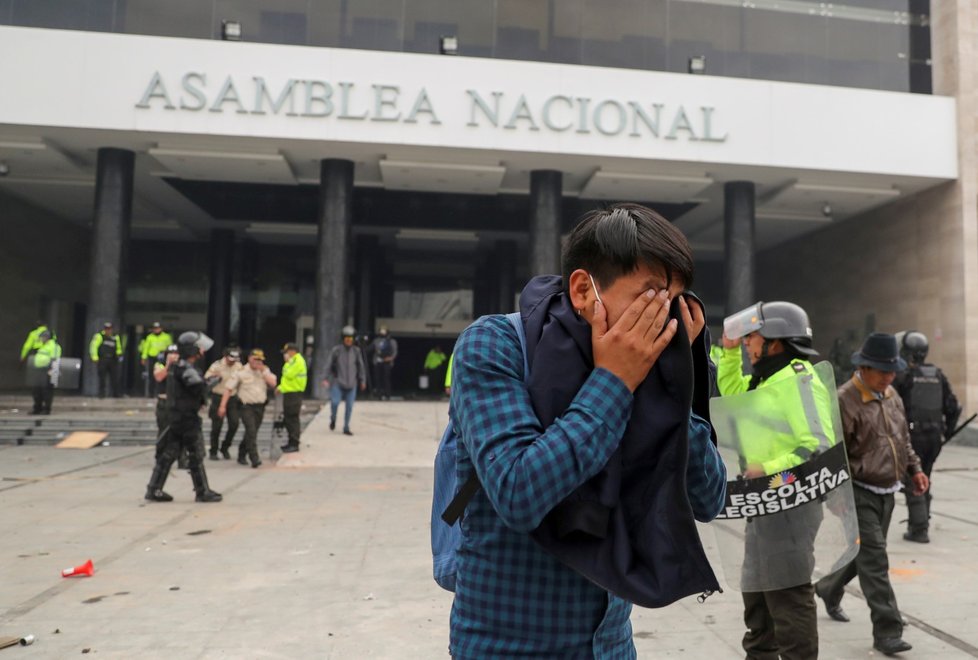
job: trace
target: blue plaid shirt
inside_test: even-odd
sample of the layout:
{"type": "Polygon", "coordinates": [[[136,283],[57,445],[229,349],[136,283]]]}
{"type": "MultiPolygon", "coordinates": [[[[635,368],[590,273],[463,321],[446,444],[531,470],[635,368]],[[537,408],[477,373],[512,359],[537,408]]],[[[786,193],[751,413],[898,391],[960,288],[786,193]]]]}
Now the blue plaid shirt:
{"type": "MultiPolygon", "coordinates": [[[[475,469],[482,486],[467,506],[461,523],[462,541],[457,556],[457,585],[451,617],[450,653],[456,658],[484,659],[521,657],[618,659],[636,657],[630,623],[631,604],[599,587],[550,556],[528,535],[552,508],[604,467],[624,434],[633,403],[633,395],[618,377],[603,369],[594,369],[564,414],[545,430],[536,418],[523,377],[523,359],[516,331],[502,315],[479,319],[461,335],[455,349],[451,413],[461,440],[458,449],[458,483],[465,483],[475,469]]],[[[687,471],[689,498],[697,519],[710,520],[722,509],[726,475],[719,456],[708,436],[690,434],[690,459],[687,471]]]]}

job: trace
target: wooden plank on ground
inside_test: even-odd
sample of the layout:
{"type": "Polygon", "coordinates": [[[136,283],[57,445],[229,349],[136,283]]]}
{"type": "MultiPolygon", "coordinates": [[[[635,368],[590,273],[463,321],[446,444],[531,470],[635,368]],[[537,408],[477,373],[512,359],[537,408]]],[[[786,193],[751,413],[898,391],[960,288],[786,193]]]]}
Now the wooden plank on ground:
{"type": "Polygon", "coordinates": [[[60,442],[54,445],[59,448],[90,448],[100,444],[109,434],[105,432],[95,431],[79,431],[70,433],[60,442]]]}

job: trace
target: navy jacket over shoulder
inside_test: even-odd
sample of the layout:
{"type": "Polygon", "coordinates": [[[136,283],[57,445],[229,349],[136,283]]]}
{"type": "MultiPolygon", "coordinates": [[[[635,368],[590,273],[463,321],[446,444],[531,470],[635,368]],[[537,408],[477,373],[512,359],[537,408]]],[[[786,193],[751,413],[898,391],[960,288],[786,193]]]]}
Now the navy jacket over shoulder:
{"type": "MultiPolygon", "coordinates": [[[[645,607],[661,607],[687,595],[720,589],[699,539],[687,493],[686,472],[689,449],[687,434],[690,409],[708,421],[709,378],[705,332],[690,352],[684,325],[680,320],[677,333],[634,396],[633,410],[620,444],[603,470],[553,509],[533,534],[533,538],[562,562],[618,596],[645,607]]],[[[551,276],[532,279],[521,296],[521,311],[525,322],[531,378],[529,388],[535,411],[544,428],[561,416],[593,369],[590,325],[575,313],[562,291],[561,278],[551,276]]],[[[678,317],[678,301],[674,301],[670,316],[678,317]]]]}

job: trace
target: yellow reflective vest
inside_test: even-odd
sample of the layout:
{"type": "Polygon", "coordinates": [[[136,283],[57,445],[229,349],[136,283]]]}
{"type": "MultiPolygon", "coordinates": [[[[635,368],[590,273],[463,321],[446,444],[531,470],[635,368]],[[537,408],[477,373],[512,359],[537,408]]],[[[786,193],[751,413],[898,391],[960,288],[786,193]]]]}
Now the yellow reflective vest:
{"type": "MultiPolygon", "coordinates": [[[[90,356],[93,362],[99,362],[99,349],[102,345],[105,337],[104,331],[100,331],[95,334],[90,342],[89,348],[90,356]]],[[[116,356],[122,356],[123,352],[123,343],[121,338],[117,335],[113,335],[115,342],[115,350],[116,356]]]]}
{"type": "Polygon", "coordinates": [[[302,355],[296,353],[292,358],[283,365],[282,376],[279,386],[279,390],[283,393],[304,392],[307,384],[307,365],[302,355]]]}
{"type": "Polygon", "coordinates": [[[33,363],[35,368],[44,369],[50,367],[51,363],[56,360],[61,358],[62,352],[60,345],[53,339],[49,339],[39,347],[33,357],[33,363]]]}
{"type": "Polygon", "coordinates": [[[21,352],[21,360],[25,359],[31,351],[36,351],[41,347],[42,343],[39,338],[40,334],[46,330],[48,330],[47,326],[42,324],[37,327],[29,333],[23,345],[21,352]]]}
{"type": "Polygon", "coordinates": [[[174,343],[171,335],[165,331],[157,334],[151,332],[145,336],[140,345],[140,359],[145,360],[155,358],[170,345],[174,343]]]}
{"type": "MultiPolygon", "coordinates": [[[[749,414],[741,415],[736,424],[742,462],[748,464],[760,464],[766,474],[771,475],[798,465],[808,460],[814,452],[834,446],[836,442],[832,421],[832,401],[828,388],[807,360],[794,359],[786,366],[760,383],[756,389],[758,396],[749,414]]],[[[722,397],[747,392],[751,377],[742,374],[742,351],[739,346],[735,348],[724,348],[718,367],[718,387],[722,397]]]]}

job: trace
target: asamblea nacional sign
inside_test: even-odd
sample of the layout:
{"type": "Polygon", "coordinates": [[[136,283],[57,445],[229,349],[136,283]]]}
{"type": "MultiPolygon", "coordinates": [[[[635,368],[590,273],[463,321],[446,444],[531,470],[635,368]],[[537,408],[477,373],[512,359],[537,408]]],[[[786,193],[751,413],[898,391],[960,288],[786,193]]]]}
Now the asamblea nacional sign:
{"type": "Polygon", "coordinates": [[[682,104],[610,98],[599,99],[561,94],[541,95],[517,91],[484,90],[468,88],[457,92],[465,97],[466,116],[449,116],[440,111],[437,95],[424,88],[406,89],[398,85],[294,78],[271,83],[261,76],[246,78],[232,76],[214,77],[202,72],[188,71],[178,78],[168,78],[157,71],[152,74],[135,106],[138,110],[220,114],[277,115],[309,119],[439,125],[446,123],[462,123],[469,128],[526,131],[574,132],[580,134],[597,133],[608,136],[723,143],[728,137],[712,106],[687,107],[682,104]]]}

